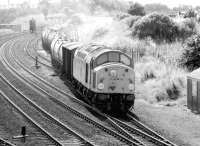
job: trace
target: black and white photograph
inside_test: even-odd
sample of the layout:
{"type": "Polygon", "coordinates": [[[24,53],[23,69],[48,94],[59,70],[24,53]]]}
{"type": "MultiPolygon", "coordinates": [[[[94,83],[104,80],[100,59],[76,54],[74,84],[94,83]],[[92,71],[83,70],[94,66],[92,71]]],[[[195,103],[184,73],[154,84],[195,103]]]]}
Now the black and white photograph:
{"type": "Polygon", "coordinates": [[[0,0],[0,146],[200,146],[200,1],[194,0],[104,0],[0,0]]]}

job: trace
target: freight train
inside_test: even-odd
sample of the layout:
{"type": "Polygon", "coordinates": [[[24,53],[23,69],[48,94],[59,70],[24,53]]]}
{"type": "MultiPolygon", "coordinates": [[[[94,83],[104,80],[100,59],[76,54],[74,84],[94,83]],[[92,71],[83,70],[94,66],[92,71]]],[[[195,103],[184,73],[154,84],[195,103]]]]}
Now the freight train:
{"type": "Polygon", "coordinates": [[[82,93],[92,105],[94,105],[98,108],[103,111],[118,111],[127,112],[134,104],[135,98],[134,94],[135,82],[134,66],[132,58],[126,54],[118,50],[115,50],[111,48],[106,46],[93,43],[84,45],[79,42],[72,42],[68,40],[64,40],[59,37],[58,33],[54,30],[47,30],[42,33],[42,45],[51,55],[52,64],[57,71],[65,74],[66,78],[74,85],[75,89],[82,93]]]}

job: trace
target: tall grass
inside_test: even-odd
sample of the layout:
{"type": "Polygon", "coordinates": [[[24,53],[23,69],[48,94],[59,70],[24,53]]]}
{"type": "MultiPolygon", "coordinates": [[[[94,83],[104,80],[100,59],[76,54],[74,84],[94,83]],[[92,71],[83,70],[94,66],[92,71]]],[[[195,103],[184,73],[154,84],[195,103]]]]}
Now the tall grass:
{"type": "MultiPolygon", "coordinates": [[[[148,101],[149,102],[154,103],[166,101],[175,101],[178,99],[183,98],[186,94],[186,76],[187,72],[182,68],[179,65],[179,59],[181,54],[184,49],[181,43],[179,42],[174,42],[176,43],[169,44],[167,43],[158,45],[146,45],[144,55],[137,61],[135,66],[136,76],[136,92],[137,92],[139,96],[138,98],[142,98],[148,101]]],[[[151,44],[151,40],[150,39],[150,44],[151,44]]]]}

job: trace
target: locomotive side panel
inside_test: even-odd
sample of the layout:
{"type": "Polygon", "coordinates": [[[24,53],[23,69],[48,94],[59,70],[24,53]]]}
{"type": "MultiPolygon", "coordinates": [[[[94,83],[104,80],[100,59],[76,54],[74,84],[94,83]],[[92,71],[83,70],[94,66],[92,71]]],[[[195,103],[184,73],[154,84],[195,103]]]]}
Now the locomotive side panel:
{"type": "Polygon", "coordinates": [[[63,68],[66,75],[68,79],[72,80],[73,76],[73,65],[74,53],[77,48],[76,47],[72,47],[70,48],[64,45],[62,47],[63,57],[62,55],[63,61],[63,68]]]}
{"type": "Polygon", "coordinates": [[[86,70],[85,68],[86,64],[84,60],[81,58],[75,55],[74,57],[73,64],[73,75],[75,79],[83,85],[85,85],[85,76],[86,76],[85,74],[86,70]]]}

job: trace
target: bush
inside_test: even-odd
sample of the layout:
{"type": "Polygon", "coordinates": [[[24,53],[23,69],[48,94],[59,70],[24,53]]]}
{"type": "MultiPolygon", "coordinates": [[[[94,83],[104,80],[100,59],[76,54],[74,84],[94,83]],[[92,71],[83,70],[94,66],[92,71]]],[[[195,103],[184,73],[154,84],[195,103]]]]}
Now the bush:
{"type": "Polygon", "coordinates": [[[131,4],[130,8],[128,9],[128,13],[132,15],[140,16],[144,16],[145,15],[145,11],[143,6],[138,3],[133,3],[135,4],[131,4]]]}
{"type": "Polygon", "coordinates": [[[152,13],[152,14],[145,16],[137,21],[134,26],[133,29],[133,35],[137,35],[140,39],[143,39],[147,37],[150,37],[155,40],[161,41],[165,40],[169,42],[170,42],[174,41],[176,36],[174,33],[176,33],[177,29],[177,27],[174,21],[169,17],[162,14],[152,13]]]}
{"type": "Polygon", "coordinates": [[[187,69],[191,71],[196,69],[200,67],[200,34],[196,35],[194,35],[188,39],[186,43],[186,47],[181,58],[181,64],[186,67],[187,67],[187,69]]]}
{"type": "Polygon", "coordinates": [[[136,73],[136,77],[140,80],[136,80],[137,88],[136,86],[136,91],[139,95],[139,98],[143,98],[148,101],[152,103],[155,103],[165,101],[174,101],[184,96],[186,92],[186,82],[185,75],[186,73],[182,70],[178,68],[172,66],[166,65],[167,64],[161,62],[154,58],[149,58],[147,61],[143,62],[137,63],[135,67],[136,73]]]}
{"type": "Polygon", "coordinates": [[[192,18],[193,16],[193,18],[197,16],[196,12],[192,9],[189,9],[184,16],[184,18],[192,18]]]}

